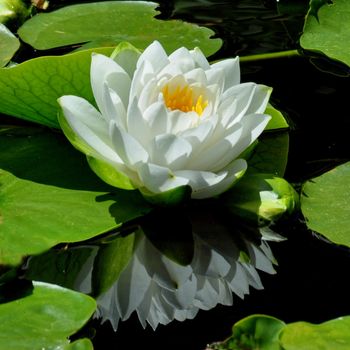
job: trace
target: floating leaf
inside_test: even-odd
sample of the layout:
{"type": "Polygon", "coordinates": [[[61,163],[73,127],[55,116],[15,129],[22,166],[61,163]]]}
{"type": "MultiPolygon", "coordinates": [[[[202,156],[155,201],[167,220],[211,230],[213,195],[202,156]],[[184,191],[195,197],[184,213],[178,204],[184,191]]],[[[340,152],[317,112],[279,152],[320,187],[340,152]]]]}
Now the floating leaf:
{"type": "Polygon", "coordinates": [[[350,246],[350,162],[347,162],[318,177],[306,182],[303,187],[304,196],[301,199],[301,209],[306,219],[307,226],[311,229],[323,235],[333,242],[339,244],[350,246]]]}
{"type": "Polygon", "coordinates": [[[233,326],[232,335],[229,339],[224,342],[211,345],[207,350],[228,350],[243,349],[276,350],[281,350],[279,343],[279,338],[280,332],[285,328],[285,323],[273,317],[265,315],[251,315],[239,321],[233,326]]]}
{"type": "Polygon", "coordinates": [[[103,48],[105,49],[83,51],[72,54],[61,56],[45,56],[27,61],[14,67],[0,69],[0,113],[18,117],[52,127],[60,128],[57,120],[58,106],[57,99],[63,95],[77,95],[82,97],[94,104],[94,100],[90,84],[90,72],[91,56],[92,52],[99,52],[108,55],[112,54],[113,48],[103,48]]]}
{"type": "Polygon", "coordinates": [[[333,59],[341,61],[350,66],[350,53],[349,49],[350,35],[350,28],[348,24],[350,21],[350,2],[347,0],[336,0],[331,4],[324,5],[318,9],[317,18],[312,10],[307,17],[304,28],[304,32],[300,39],[301,46],[305,49],[319,51],[333,59]]]}
{"type": "Polygon", "coordinates": [[[20,42],[19,41],[6,27],[6,26],[0,23],[0,67],[2,67],[6,65],[11,59],[20,46],[20,42]]]}
{"type": "Polygon", "coordinates": [[[128,191],[118,190],[107,185],[100,181],[88,167],[85,157],[73,149],[66,141],[62,135],[36,129],[19,128],[17,133],[0,132],[0,264],[18,264],[22,256],[40,253],[61,242],[74,242],[87,239],[117,227],[122,223],[148,212],[150,208],[145,202],[137,191],[128,191]]]}
{"type": "Polygon", "coordinates": [[[159,5],[152,2],[123,1],[107,1],[87,4],[79,4],[65,7],[47,14],[38,14],[24,24],[18,32],[22,40],[39,50],[43,50],[63,46],[96,41],[95,47],[102,45],[113,46],[123,41],[128,41],[136,47],[141,49],[145,48],[154,40],[159,40],[169,53],[182,46],[189,48],[200,47],[204,53],[208,56],[216,52],[221,46],[221,39],[208,39],[215,33],[210,29],[176,20],[165,21],[154,18],[159,12],[154,9],[159,5]]]}
{"type": "Polygon", "coordinates": [[[86,339],[80,340],[70,344],[67,338],[79,330],[88,320],[92,315],[96,307],[95,301],[89,296],[56,286],[40,282],[34,282],[34,288],[32,294],[16,300],[2,304],[0,304],[0,349],[13,350],[40,350],[44,349],[67,350],[91,350],[92,346],[90,341],[86,339]]]}
{"type": "Polygon", "coordinates": [[[281,335],[281,343],[284,350],[316,350],[325,349],[348,350],[350,346],[350,316],[349,316],[336,319],[317,325],[304,322],[299,322],[288,324],[281,335]]]}
{"type": "Polygon", "coordinates": [[[272,117],[267,126],[263,134],[259,137],[259,141],[248,159],[248,173],[268,173],[283,177],[287,165],[289,146],[289,137],[288,132],[289,125],[281,112],[269,104],[266,109],[265,113],[270,115],[272,117]]]}
{"type": "Polygon", "coordinates": [[[342,317],[316,325],[304,322],[299,322],[286,324],[282,321],[270,316],[262,315],[251,315],[237,322],[233,327],[232,336],[225,341],[212,344],[207,347],[207,350],[236,350],[240,349],[263,350],[318,350],[325,349],[348,350],[350,342],[350,335],[349,331],[350,323],[350,316],[342,317]]]}
{"type": "Polygon", "coordinates": [[[283,177],[287,164],[288,159],[289,143],[289,134],[285,131],[280,132],[272,133],[265,133],[259,137],[259,142],[254,150],[250,159],[248,159],[248,168],[247,173],[268,173],[273,174],[277,176],[283,177]]]}

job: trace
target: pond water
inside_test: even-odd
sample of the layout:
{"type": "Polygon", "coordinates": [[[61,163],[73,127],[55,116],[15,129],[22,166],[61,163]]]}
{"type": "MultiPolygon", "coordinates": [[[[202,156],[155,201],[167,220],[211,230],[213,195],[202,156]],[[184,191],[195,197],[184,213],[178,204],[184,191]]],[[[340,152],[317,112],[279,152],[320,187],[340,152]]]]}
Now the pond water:
{"type": "MultiPolygon", "coordinates": [[[[227,338],[234,323],[250,314],[265,314],[277,317],[287,323],[301,320],[316,323],[350,314],[349,296],[350,287],[346,280],[350,257],[348,249],[331,244],[308,229],[300,213],[273,227],[274,232],[286,238],[282,241],[262,243],[257,238],[257,232],[229,219],[219,209],[206,204],[188,207],[186,213],[159,212],[126,227],[120,240],[136,240],[138,245],[133,262],[122,277],[125,287],[130,285],[135,270],[134,283],[140,290],[151,283],[147,273],[157,271],[157,287],[166,290],[165,296],[171,301],[176,287],[174,275],[188,280],[204,269],[212,279],[219,269],[230,281],[228,289],[211,302],[196,304],[191,313],[184,314],[178,311],[177,317],[190,319],[158,326],[155,331],[148,325],[144,330],[135,311],[126,321],[114,322],[115,332],[109,321],[101,324],[100,319],[91,320],[75,337],[93,337],[94,349],[105,349],[108,342],[108,349],[181,349],[204,350],[207,344],[227,338]],[[160,238],[164,232],[178,238],[170,243],[184,253],[180,257],[185,266],[195,256],[190,266],[175,267],[150,245],[149,240],[169,255],[168,243],[160,238]],[[205,258],[209,253],[217,258],[217,265],[210,268],[205,258]],[[231,276],[241,270],[240,281],[233,281],[231,276]],[[238,251],[243,251],[251,258],[247,260],[238,251]],[[165,271],[177,271],[171,276],[166,275],[165,271]],[[147,236],[137,232],[140,226],[147,236]],[[241,287],[250,285],[249,293],[241,287]]],[[[350,159],[348,132],[350,125],[348,103],[350,70],[313,53],[309,55],[257,60],[243,59],[241,65],[242,81],[252,81],[273,87],[272,104],[282,112],[290,124],[289,137],[289,155],[285,178],[299,189],[303,182],[329,169],[350,159]]],[[[181,19],[212,28],[224,42],[223,47],[210,59],[215,60],[238,55],[242,57],[298,49],[298,43],[309,1],[241,0],[220,1],[210,0],[160,1],[161,19],[181,19]]],[[[76,254],[86,262],[75,273],[74,288],[87,293],[95,286],[92,264],[98,253],[93,240],[83,247],[72,246],[72,256],[76,254]]],[[[31,260],[29,264],[37,275],[41,262],[49,258],[43,254],[44,260],[31,260]]],[[[132,303],[115,285],[113,293],[118,293],[120,298],[132,303]]],[[[99,302],[111,311],[110,300],[105,298],[99,302]]],[[[138,293],[123,287],[124,294],[138,293]]],[[[121,316],[114,311],[114,320],[121,316]]],[[[63,3],[56,1],[55,6],[60,7],[63,3]]],[[[77,1],[65,1],[66,5],[77,1]]],[[[131,312],[124,310],[124,316],[131,312]]],[[[118,238],[109,243],[115,244],[118,238]]]]}
{"type": "MultiPolygon", "coordinates": [[[[220,306],[208,311],[200,311],[194,319],[181,322],[175,321],[166,326],[159,326],[155,332],[148,326],[145,331],[134,314],[128,321],[120,322],[117,333],[113,332],[108,322],[100,326],[97,320],[90,325],[99,328],[93,342],[98,350],[105,341],[111,342],[114,348],[120,348],[127,344],[128,348],[175,349],[204,349],[207,343],[223,339],[230,335],[231,326],[243,317],[256,313],[268,314],[289,322],[301,320],[318,323],[350,313],[348,298],[350,288],[345,279],[350,260],[349,250],[328,243],[307,229],[302,217],[296,217],[285,224],[280,224],[275,230],[289,239],[283,242],[269,244],[278,263],[276,275],[259,273],[265,290],[250,289],[250,294],[243,300],[234,295],[233,306],[220,306]]],[[[285,178],[296,185],[323,172],[332,167],[349,159],[349,149],[348,132],[350,124],[348,116],[348,70],[340,65],[336,66],[322,57],[291,57],[242,63],[242,80],[259,82],[273,87],[272,101],[286,116],[291,126],[289,157],[285,178]]],[[[244,56],[295,49],[301,32],[308,1],[281,2],[256,0],[230,1],[203,1],[165,1],[161,3],[162,18],[178,18],[210,27],[224,40],[224,47],[215,55],[214,59],[238,55],[244,56]]]]}

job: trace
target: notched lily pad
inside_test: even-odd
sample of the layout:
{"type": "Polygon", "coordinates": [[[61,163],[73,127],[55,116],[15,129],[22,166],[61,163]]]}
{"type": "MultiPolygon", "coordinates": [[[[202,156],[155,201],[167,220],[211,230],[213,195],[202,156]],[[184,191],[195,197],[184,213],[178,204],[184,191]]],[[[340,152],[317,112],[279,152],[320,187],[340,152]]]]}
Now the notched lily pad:
{"type": "Polygon", "coordinates": [[[221,46],[221,39],[209,39],[215,33],[210,29],[176,20],[165,21],[154,18],[159,12],[154,9],[159,5],[153,2],[135,1],[107,1],[93,3],[68,6],[50,13],[36,15],[21,27],[18,32],[22,40],[39,50],[45,50],[57,47],[88,42],[90,47],[113,46],[123,41],[128,41],[136,47],[142,49],[146,47],[154,40],[160,41],[169,54],[179,47],[184,46],[190,49],[198,46],[208,56],[216,52],[221,46]]]}

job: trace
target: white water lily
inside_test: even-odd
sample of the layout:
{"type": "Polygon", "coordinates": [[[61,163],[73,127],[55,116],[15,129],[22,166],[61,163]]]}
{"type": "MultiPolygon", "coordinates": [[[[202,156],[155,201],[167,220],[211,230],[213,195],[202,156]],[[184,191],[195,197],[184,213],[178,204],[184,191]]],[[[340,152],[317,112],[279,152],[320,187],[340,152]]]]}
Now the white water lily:
{"type": "Polygon", "coordinates": [[[220,194],[228,189],[246,170],[247,162],[239,157],[259,136],[271,118],[264,114],[272,88],[253,83],[240,83],[239,58],[221,60],[211,65],[199,49],[189,50],[182,47],[168,56],[159,42],[153,42],[141,55],[129,45],[121,45],[112,59],[100,54],[93,54],[91,66],[91,84],[98,110],[83,98],[75,96],[63,96],[59,100],[64,117],[60,119],[63,130],[74,145],[88,155],[90,166],[103,179],[114,186],[126,189],[138,188],[144,194],[161,194],[188,185],[192,191],[191,198],[206,198],[220,194]]]}

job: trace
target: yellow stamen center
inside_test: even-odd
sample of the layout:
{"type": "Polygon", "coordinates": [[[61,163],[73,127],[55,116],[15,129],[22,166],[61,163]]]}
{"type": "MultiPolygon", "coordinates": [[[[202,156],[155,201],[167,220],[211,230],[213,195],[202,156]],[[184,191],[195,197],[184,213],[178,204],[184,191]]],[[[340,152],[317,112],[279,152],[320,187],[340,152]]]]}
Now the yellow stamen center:
{"type": "Polygon", "coordinates": [[[196,112],[200,116],[208,104],[208,100],[203,100],[203,95],[199,95],[196,99],[194,96],[193,89],[187,85],[184,87],[177,86],[176,89],[171,92],[169,90],[169,86],[166,84],[162,91],[166,107],[167,106],[170,110],[180,110],[184,112],[188,112],[192,111],[196,112]]]}

